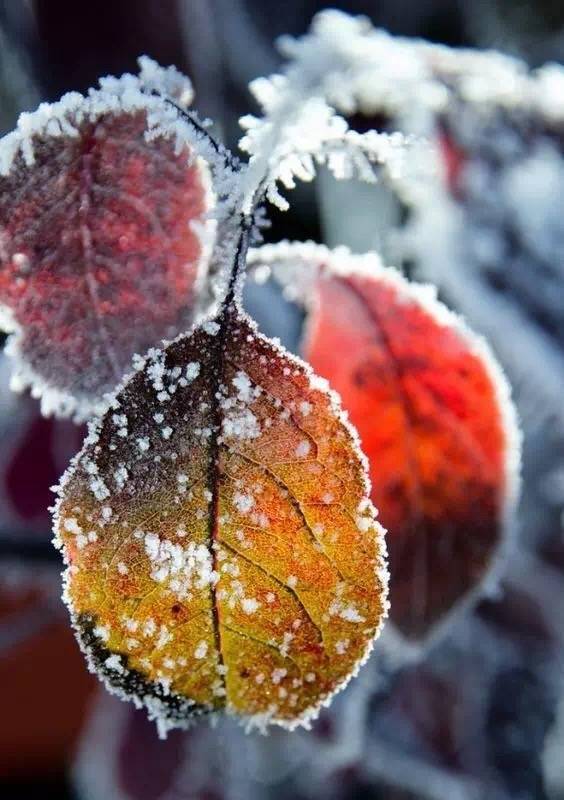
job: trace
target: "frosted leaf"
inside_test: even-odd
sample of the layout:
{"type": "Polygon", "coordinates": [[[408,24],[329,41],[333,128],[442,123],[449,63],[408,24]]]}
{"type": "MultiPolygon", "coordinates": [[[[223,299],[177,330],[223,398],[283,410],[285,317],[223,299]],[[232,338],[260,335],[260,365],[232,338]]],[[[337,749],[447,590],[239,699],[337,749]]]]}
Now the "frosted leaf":
{"type": "Polygon", "coordinates": [[[291,728],[305,723],[343,686],[369,653],[387,610],[384,539],[368,496],[369,484],[355,434],[342,414],[336,397],[321,387],[307,366],[261,335],[235,303],[229,302],[217,318],[204,322],[160,351],[151,351],[142,371],[136,372],[116,393],[110,412],[93,424],[84,448],[61,481],[55,517],[56,540],[66,560],[65,595],[79,639],[90,664],[112,690],[146,707],[161,729],[186,726],[191,717],[223,710],[264,726],[268,721],[291,728]],[[161,422],[154,421],[162,393],[167,396],[164,413],[174,433],[163,438],[161,422]],[[128,437],[119,436],[112,414],[120,408],[128,419],[128,437]],[[98,535],[78,548],[76,531],[88,525],[98,535]],[[350,643],[338,660],[333,659],[336,641],[350,643]],[[128,478],[121,487],[114,477],[125,464],[128,478]],[[179,376],[192,364],[192,381],[181,384],[179,376]],[[93,636],[94,629],[110,632],[105,641],[93,636]],[[109,487],[110,497],[100,497],[99,484],[109,487]],[[131,641],[132,628],[145,633],[131,641]]]}
{"type": "Polygon", "coordinates": [[[72,92],[53,104],[42,103],[34,113],[21,114],[16,130],[0,140],[0,296],[2,327],[11,333],[7,350],[16,359],[14,386],[21,389],[31,385],[33,394],[42,398],[43,412],[84,418],[104,405],[103,396],[128,372],[132,356],[187,328],[194,317],[195,305],[208,271],[230,246],[227,233],[215,248],[216,230],[232,218],[236,179],[227,152],[213,142],[198,121],[157,92],[186,95],[188,83],[173,69],[164,70],[144,57],[140,76],[107,77],[85,96],[72,92]]]}
{"type": "Polygon", "coordinates": [[[245,117],[241,123],[249,130],[241,145],[252,155],[248,177],[256,182],[256,173],[269,169],[268,193],[273,201],[286,208],[287,202],[277,194],[276,180],[291,188],[295,177],[311,179],[316,160],[326,164],[338,179],[356,175],[369,182],[375,179],[374,163],[382,165],[382,173],[405,201],[415,192],[425,199],[426,182],[442,172],[437,145],[437,122],[449,109],[459,116],[459,126],[472,125],[487,114],[532,112],[544,118],[549,125],[560,124],[564,119],[560,98],[564,89],[564,68],[553,63],[531,73],[524,62],[494,51],[455,49],[414,39],[390,36],[386,31],[375,29],[365,17],[353,17],[333,9],[315,15],[309,33],[298,38],[283,37],[278,44],[288,61],[283,75],[255,81],[251,87],[264,112],[264,118],[245,117]],[[365,117],[367,127],[372,119],[376,129],[360,135],[348,129],[342,117],[358,115],[365,117]],[[475,121],[457,107],[459,102],[477,108],[475,121]],[[424,187],[412,185],[424,179],[424,187]]]}
{"type": "MultiPolygon", "coordinates": [[[[564,85],[564,71],[561,66],[551,64],[531,74],[523,61],[498,52],[451,48],[411,38],[394,37],[385,31],[374,28],[366,17],[354,17],[335,10],[326,10],[316,15],[307,34],[298,38],[282,37],[279,48],[290,61],[289,72],[299,71],[304,78],[315,76],[320,95],[331,107],[348,116],[360,113],[367,117],[379,117],[384,114],[395,122],[395,127],[401,131],[426,135],[433,134],[433,119],[447,109],[454,92],[466,102],[479,103],[485,108],[502,108],[506,110],[532,109],[553,119],[563,119],[562,105],[559,101],[564,85]]],[[[258,85],[259,94],[264,92],[263,84],[258,85]]],[[[265,102],[273,102],[266,93],[265,102]]]]}

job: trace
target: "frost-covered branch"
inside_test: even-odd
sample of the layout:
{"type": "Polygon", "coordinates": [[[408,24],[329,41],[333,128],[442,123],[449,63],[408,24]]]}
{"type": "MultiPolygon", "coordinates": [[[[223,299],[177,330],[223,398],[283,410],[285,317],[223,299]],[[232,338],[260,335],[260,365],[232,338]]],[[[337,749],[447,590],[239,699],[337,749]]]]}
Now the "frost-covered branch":
{"type": "Polygon", "coordinates": [[[327,101],[327,81],[338,75],[342,66],[335,62],[333,53],[329,47],[307,47],[283,73],[254,81],[250,89],[263,110],[263,117],[245,116],[240,122],[247,132],[240,142],[241,148],[251,156],[243,190],[244,210],[249,211],[254,200],[264,190],[269,200],[284,210],[289,206],[276,187],[278,182],[287,188],[293,188],[296,177],[307,182],[314,177],[316,164],[326,164],[338,178],[349,178],[356,172],[364,180],[375,181],[378,165],[393,176],[400,170],[405,149],[410,142],[402,133],[387,134],[374,131],[363,134],[350,130],[346,121],[327,101]]]}
{"type": "Polygon", "coordinates": [[[433,117],[446,109],[454,91],[466,102],[479,102],[491,107],[498,106],[508,109],[528,108],[556,119],[563,119],[564,110],[558,100],[564,86],[564,69],[554,64],[549,64],[534,72],[529,72],[526,64],[520,60],[493,50],[454,49],[420,40],[392,36],[385,31],[374,28],[367,18],[350,16],[336,10],[328,10],[318,14],[314,19],[309,33],[299,38],[282,37],[279,48],[290,61],[287,75],[316,76],[318,93],[330,105],[346,116],[359,112],[367,116],[386,113],[397,122],[400,130],[426,135],[433,130],[433,117]]]}
{"type": "Polygon", "coordinates": [[[456,98],[466,103],[476,103],[486,110],[508,110],[531,109],[552,123],[562,120],[564,113],[559,98],[564,88],[564,69],[550,64],[531,74],[523,62],[494,51],[457,50],[417,40],[398,38],[372,27],[367,19],[329,10],[316,15],[309,33],[299,38],[283,37],[278,44],[288,61],[283,73],[255,80],[250,87],[263,112],[263,117],[245,116],[240,122],[247,132],[239,146],[251,156],[244,186],[244,204],[247,211],[262,190],[269,200],[284,210],[288,205],[276,185],[293,188],[297,179],[312,181],[317,165],[324,164],[339,178],[357,177],[373,183],[381,171],[403,195],[418,176],[435,178],[438,168],[435,148],[414,147],[413,137],[434,137],[438,120],[456,98]],[[372,130],[361,134],[351,130],[345,118],[356,113],[388,120],[392,134],[372,130]]]}

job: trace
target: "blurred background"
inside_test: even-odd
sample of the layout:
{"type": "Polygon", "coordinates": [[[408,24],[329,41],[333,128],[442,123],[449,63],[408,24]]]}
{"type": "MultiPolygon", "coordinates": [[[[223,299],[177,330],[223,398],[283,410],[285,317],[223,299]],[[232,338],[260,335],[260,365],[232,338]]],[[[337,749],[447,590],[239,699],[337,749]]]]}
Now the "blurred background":
{"type": "MultiPolygon", "coordinates": [[[[141,714],[105,694],[87,672],[60,600],[60,559],[50,543],[50,490],[81,443],[85,431],[68,422],[40,418],[37,401],[9,393],[6,357],[0,356],[0,793],[5,798],[100,800],[326,800],[488,799],[564,800],[564,547],[562,525],[564,498],[564,235],[564,130],[545,130],[542,120],[502,120],[484,137],[465,142],[465,158],[496,184],[501,161],[486,143],[509,132],[520,142],[549,138],[554,154],[551,177],[516,208],[496,196],[488,234],[499,242],[495,256],[481,257],[478,245],[485,240],[480,197],[451,190],[473,235],[465,270],[453,270],[441,285],[441,273],[415,250],[400,261],[406,272],[437,281],[443,298],[489,338],[513,384],[525,434],[523,499],[519,514],[518,553],[508,565],[501,590],[480,600],[422,660],[369,665],[308,733],[246,736],[231,723],[173,735],[163,744],[141,714]],[[527,202],[536,209],[537,226],[531,236],[516,240],[512,227],[528,217],[527,202]]],[[[247,89],[249,80],[276,72],[282,62],[273,42],[280,34],[304,34],[314,14],[328,5],[314,0],[278,3],[249,0],[118,0],[102,3],[49,0],[0,0],[0,135],[12,129],[19,113],[71,90],[85,91],[102,75],[136,71],[136,57],[144,52],[165,65],[174,64],[194,80],[198,112],[214,120],[217,134],[235,151],[240,137],[239,116],[258,111],[247,89]]],[[[564,59],[564,4],[558,0],[458,0],[354,0],[329,5],[365,16],[392,34],[421,37],[455,47],[492,47],[524,59],[532,67],[564,59]]],[[[307,239],[363,250],[367,242],[341,212],[343,197],[327,178],[294,190],[289,212],[272,211],[266,240],[307,239]]],[[[248,287],[246,304],[265,330],[298,351],[302,317],[271,284],[248,287]]],[[[453,150],[464,138],[453,119],[444,120],[453,150]]],[[[380,250],[395,252],[380,221],[375,222],[380,250]]],[[[366,208],[366,196],[351,188],[346,207],[366,208]]],[[[406,210],[386,216],[390,231],[404,224],[406,210]]],[[[381,125],[382,120],[354,118],[351,122],[363,129],[381,125]]]]}

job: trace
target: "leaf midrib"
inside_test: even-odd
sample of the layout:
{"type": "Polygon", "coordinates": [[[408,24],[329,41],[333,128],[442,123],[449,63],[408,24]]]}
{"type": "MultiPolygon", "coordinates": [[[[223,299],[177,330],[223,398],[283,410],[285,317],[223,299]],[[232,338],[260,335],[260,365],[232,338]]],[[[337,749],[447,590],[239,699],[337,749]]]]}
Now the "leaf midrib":
{"type": "MultiPolygon", "coordinates": [[[[207,547],[211,557],[213,574],[219,575],[217,549],[219,538],[219,514],[220,482],[221,478],[219,462],[220,450],[219,440],[222,423],[222,417],[219,399],[219,390],[224,377],[227,339],[230,332],[231,315],[228,309],[223,309],[220,323],[220,328],[215,337],[215,346],[208,356],[212,362],[210,388],[211,421],[212,435],[210,439],[210,451],[208,469],[208,490],[212,496],[210,506],[207,547]]],[[[216,588],[217,584],[212,581],[210,585],[210,595],[214,641],[220,667],[225,667],[222,648],[220,615],[216,588]]],[[[225,670],[221,668],[219,676],[224,690],[226,692],[225,670]]]]}
{"type": "Polygon", "coordinates": [[[117,383],[122,376],[117,357],[112,345],[110,333],[107,329],[99,309],[100,300],[96,281],[91,271],[91,266],[95,260],[95,254],[92,244],[92,233],[89,226],[88,215],[91,205],[91,192],[94,184],[93,171],[91,161],[94,157],[94,152],[96,147],[95,134],[97,125],[94,124],[90,133],[81,144],[81,151],[78,159],[79,193],[80,202],[77,212],[79,227],[79,235],[83,256],[85,285],[92,302],[94,314],[100,337],[104,344],[106,352],[117,383]]]}

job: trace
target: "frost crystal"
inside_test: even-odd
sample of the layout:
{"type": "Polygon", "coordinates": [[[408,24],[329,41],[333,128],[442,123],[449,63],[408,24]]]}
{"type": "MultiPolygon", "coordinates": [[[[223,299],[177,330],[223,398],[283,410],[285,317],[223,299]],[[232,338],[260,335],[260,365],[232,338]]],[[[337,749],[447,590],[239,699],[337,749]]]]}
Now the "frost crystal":
{"type": "Polygon", "coordinates": [[[254,613],[259,609],[260,605],[256,599],[252,598],[243,598],[241,602],[242,607],[244,612],[249,615],[254,613]]]}
{"type": "Polygon", "coordinates": [[[197,378],[200,372],[200,364],[196,362],[192,362],[187,365],[185,372],[187,380],[191,382],[197,378]]]}
{"type": "Polygon", "coordinates": [[[124,669],[119,655],[114,654],[106,659],[104,663],[107,668],[114,671],[118,673],[124,673],[124,669]]]}
{"type": "Polygon", "coordinates": [[[206,641],[201,641],[197,646],[194,654],[196,658],[200,660],[206,657],[208,649],[208,645],[206,641]]]}
{"type": "Polygon", "coordinates": [[[243,514],[247,514],[251,510],[254,505],[254,498],[250,495],[240,493],[236,493],[233,498],[233,501],[238,510],[243,514]]]}
{"type": "Polygon", "coordinates": [[[193,587],[200,589],[215,582],[216,577],[213,571],[213,564],[209,551],[204,545],[197,545],[191,542],[184,548],[166,539],[161,540],[157,534],[147,533],[144,538],[145,550],[153,566],[151,575],[153,579],[160,583],[167,581],[176,594],[180,598],[186,597],[189,591],[193,587]]]}

